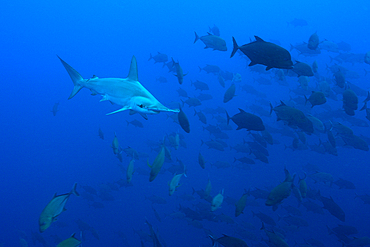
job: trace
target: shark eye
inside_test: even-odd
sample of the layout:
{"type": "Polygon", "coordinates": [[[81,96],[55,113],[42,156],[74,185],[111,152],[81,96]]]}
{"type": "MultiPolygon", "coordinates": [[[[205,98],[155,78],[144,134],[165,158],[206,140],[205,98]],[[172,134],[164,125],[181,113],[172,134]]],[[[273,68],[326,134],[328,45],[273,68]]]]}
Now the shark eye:
{"type": "Polygon", "coordinates": [[[138,106],[138,107],[143,108],[145,107],[143,106],[145,105],[141,104],[139,105],[138,106]]]}

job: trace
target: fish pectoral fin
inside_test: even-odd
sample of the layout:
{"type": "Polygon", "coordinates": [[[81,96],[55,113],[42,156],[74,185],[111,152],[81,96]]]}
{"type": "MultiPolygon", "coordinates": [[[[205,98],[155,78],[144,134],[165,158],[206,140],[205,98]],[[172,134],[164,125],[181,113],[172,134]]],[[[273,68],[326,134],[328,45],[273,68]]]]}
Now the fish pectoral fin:
{"type": "Polygon", "coordinates": [[[131,109],[131,107],[127,106],[125,106],[120,109],[110,113],[109,113],[105,115],[110,115],[123,111],[131,109]]]}

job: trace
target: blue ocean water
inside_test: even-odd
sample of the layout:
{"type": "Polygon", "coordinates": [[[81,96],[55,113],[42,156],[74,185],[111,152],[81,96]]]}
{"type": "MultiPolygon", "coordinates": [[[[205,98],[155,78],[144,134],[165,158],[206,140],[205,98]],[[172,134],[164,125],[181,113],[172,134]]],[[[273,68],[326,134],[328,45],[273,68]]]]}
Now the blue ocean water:
{"type": "MultiPolygon", "coordinates": [[[[370,49],[368,13],[370,5],[368,1],[316,1],[309,1],[101,1],[5,1],[1,3],[0,27],[2,96],[1,101],[1,154],[2,171],[0,175],[1,197],[1,246],[52,246],[76,233],[76,238],[83,239],[82,246],[140,246],[140,239],[147,246],[153,246],[147,221],[152,225],[163,246],[211,246],[210,234],[216,238],[226,235],[242,239],[250,246],[269,246],[269,238],[261,228],[261,220],[252,213],[264,212],[276,221],[277,228],[266,225],[268,231],[281,232],[280,236],[290,246],[307,244],[306,240],[313,238],[328,246],[355,246],[354,238],[369,237],[369,207],[358,196],[369,194],[369,152],[353,148],[337,136],[337,156],[313,150],[315,145],[327,141],[327,133],[306,134],[307,144],[300,143],[301,151],[289,148],[298,131],[276,120],[276,114],[265,115],[270,109],[269,102],[276,106],[282,101],[322,120],[325,124],[340,123],[351,128],[355,134],[368,142],[370,135],[366,111],[355,110],[355,116],[347,116],[342,109],[342,92],[335,89],[335,81],[330,66],[339,65],[350,71],[346,77],[347,83],[360,88],[358,109],[362,108],[368,89],[370,65],[360,61],[351,61],[336,57],[342,54],[366,54],[370,49]],[[182,108],[189,120],[191,132],[187,133],[171,119],[172,112],[149,115],[147,121],[138,114],[131,115],[126,111],[109,116],[105,115],[121,107],[107,102],[99,102],[101,96],[91,96],[90,90],[82,89],[73,99],[67,100],[73,88],[73,83],[56,55],[61,57],[85,78],[98,77],[126,78],[132,56],[137,57],[139,82],[165,106],[176,108],[186,98],[178,96],[177,89],[182,88],[193,98],[201,93],[190,83],[197,80],[207,83],[210,89],[202,92],[212,95],[214,99],[203,101],[201,106],[189,107],[186,103],[182,108]],[[294,89],[301,89],[297,76],[285,75],[285,85],[281,85],[275,76],[276,68],[263,73],[253,72],[245,55],[237,54],[231,58],[233,36],[240,45],[249,43],[256,35],[267,41],[277,43],[289,51],[291,46],[304,42],[315,32],[319,35],[321,54],[307,57],[294,50],[290,51],[293,62],[318,63],[318,72],[308,80],[307,98],[322,80],[328,81],[337,100],[329,97],[324,105],[312,108],[290,98],[305,98],[294,89]],[[324,214],[309,213],[292,194],[281,202],[276,211],[265,205],[265,199],[255,199],[251,194],[242,215],[234,217],[235,203],[246,190],[262,189],[270,191],[284,180],[284,166],[292,174],[297,173],[294,184],[307,173],[307,186],[325,197],[331,197],[346,212],[344,223],[324,209],[324,214]],[[238,108],[260,116],[275,141],[274,145],[267,145],[269,164],[257,160],[253,154],[236,152],[235,146],[254,139],[246,129],[236,130],[237,126],[230,120],[231,130],[223,130],[228,139],[222,139],[227,145],[224,151],[209,149],[203,142],[217,139],[204,128],[210,125],[219,126],[218,115],[226,119],[225,110],[232,116],[239,112],[238,108]],[[55,194],[69,193],[74,183],[78,183],[77,190],[82,196],[70,196],[66,209],[45,232],[39,233],[38,219],[42,211],[55,194]],[[229,102],[223,103],[224,92],[233,83],[228,79],[225,89],[219,84],[217,75],[198,70],[208,64],[220,66],[221,70],[241,75],[241,82],[236,81],[236,96],[229,102]],[[135,171],[130,186],[121,186],[126,177],[120,167],[127,168],[131,158],[122,151],[122,164],[113,153],[111,145],[115,132],[122,149],[130,147],[143,154],[135,163],[135,171]],[[228,51],[214,51],[205,48],[200,40],[194,44],[194,30],[202,37],[215,25],[220,29],[220,37],[226,41],[228,51]],[[148,180],[150,169],[147,165],[147,159],[151,165],[159,152],[158,145],[166,137],[172,160],[166,160],[157,178],[152,183],[148,180]],[[179,62],[186,76],[182,85],[168,68],[148,59],[159,52],[179,62]],[[211,203],[192,193],[206,188],[208,178],[212,183],[212,198],[224,189],[224,201],[221,207],[210,215],[211,203]],[[173,196],[168,196],[168,184],[174,174],[169,171],[177,164],[180,159],[188,171],[173,196]],[[316,182],[308,176],[317,171],[331,174],[335,182],[341,178],[352,182],[357,189],[341,189],[335,184],[316,182]],[[308,226],[295,227],[284,220],[289,215],[283,206],[293,206],[299,209],[308,226]],[[334,228],[340,224],[357,227],[357,233],[340,242],[335,234],[329,234],[327,227],[334,228]],[[351,50],[328,51],[323,45],[325,41],[350,44],[351,50]],[[168,135],[180,134],[183,143],[177,150],[168,144],[168,135]],[[249,169],[240,169],[240,163],[233,161],[245,156],[256,161],[249,169]],[[94,207],[83,186],[90,186],[97,191],[97,195],[90,195],[94,201],[103,204],[103,208],[94,207]],[[198,220],[183,212],[186,207],[208,219],[198,220]],[[194,108],[205,113],[208,124],[203,124],[194,114],[194,108]],[[252,86],[266,97],[241,90],[245,84],[252,86]],[[287,25],[296,18],[305,20],[308,25],[301,26],[287,25]],[[199,151],[204,156],[207,166],[203,170],[198,163],[199,151]],[[218,114],[206,114],[207,108],[225,108],[218,114]],[[165,199],[165,204],[151,203],[153,195],[165,199]],[[228,168],[212,167],[217,161],[228,162],[228,168]],[[144,128],[126,124],[136,119],[143,124],[144,128]],[[302,168],[308,163],[316,165],[315,171],[302,168]],[[261,85],[258,78],[266,78],[270,85],[261,85]],[[51,111],[55,103],[59,103],[55,117],[51,111]],[[156,82],[157,77],[166,77],[167,83],[156,82]],[[76,223],[79,219],[89,225],[84,228],[76,223]],[[260,106],[264,110],[252,111],[252,105],[260,106]],[[99,127],[104,134],[104,141],[98,135],[99,127]],[[106,193],[114,197],[111,201],[105,198],[106,193]],[[146,238],[134,232],[144,231],[146,238]],[[159,215],[160,222],[156,216],[153,208],[159,215]]],[[[310,199],[323,208],[322,202],[317,198],[310,199]]]]}

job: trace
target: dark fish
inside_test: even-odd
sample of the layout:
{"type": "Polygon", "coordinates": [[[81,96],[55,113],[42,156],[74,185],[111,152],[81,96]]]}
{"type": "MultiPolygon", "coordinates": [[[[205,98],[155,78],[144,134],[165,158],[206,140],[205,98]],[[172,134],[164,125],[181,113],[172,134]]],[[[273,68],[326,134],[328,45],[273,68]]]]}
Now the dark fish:
{"type": "Polygon", "coordinates": [[[170,70],[167,72],[176,72],[176,69],[174,65],[173,60],[169,61],[167,64],[166,62],[166,67],[170,70]]]}
{"type": "Polygon", "coordinates": [[[349,52],[351,49],[351,45],[343,41],[342,41],[338,43],[337,42],[338,50],[346,51],[344,52],[349,52]]]}
{"type": "Polygon", "coordinates": [[[164,198],[154,195],[153,195],[149,197],[145,197],[145,199],[147,199],[151,201],[153,205],[154,203],[159,204],[164,205],[162,204],[167,204],[166,200],[164,198]]]}
{"type": "Polygon", "coordinates": [[[256,142],[265,148],[267,148],[267,143],[263,136],[261,136],[261,135],[257,133],[252,133],[251,131],[250,135],[251,134],[256,142]]]}
{"type": "Polygon", "coordinates": [[[209,141],[203,142],[205,141],[201,140],[202,143],[201,144],[202,146],[204,142],[208,147],[209,148],[215,149],[220,151],[224,151],[224,146],[220,143],[216,141],[209,141]]]}
{"type": "Polygon", "coordinates": [[[273,145],[274,142],[271,134],[266,130],[265,130],[261,132],[262,136],[266,141],[268,144],[273,145]]]}
{"type": "Polygon", "coordinates": [[[178,79],[179,84],[181,85],[183,82],[183,77],[187,75],[182,73],[184,72],[183,71],[178,61],[177,64],[172,57],[173,66],[175,67],[176,71],[176,75],[175,75],[178,79]]]}
{"type": "Polygon", "coordinates": [[[239,108],[240,112],[236,114],[232,117],[229,116],[227,112],[226,111],[227,119],[227,123],[229,124],[230,119],[238,126],[237,130],[245,128],[245,129],[250,130],[261,131],[265,130],[265,127],[263,123],[261,118],[253,114],[245,112],[245,111],[239,108]]]}
{"type": "Polygon", "coordinates": [[[98,136],[103,140],[104,140],[104,134],[99,126],[98,136]]]}
{"type": "Polygon", "coordinates": [[[244,45],[240,47],[237,44],[233,36],[233,50],[231,56],[232,58],[236,52],[239,48],[251,61],[250,66],[258,64],[267,65],[266,70],[273,68],[292,69],[293,62],[291,60],[291,56],[289,52],[285,49],[277,45],[263,40],[255,35],[256,41],[244,45]]]}
{"type": "Polygon", "coordinates": [[[244,144],[248,144],[249,148],[252,150],[256,150],[262,153],[266,156],[269,156],[268,150],[264,147],[258,143],[256,142],[245,142],[244,140],[244,144]]]}
{"type": "Polygon", "coordinates": [[[338,180],[333,182],[333,184],[337,185],[339,188],[340,189],[356,189],[355,185],[350,181],[342,179],[343,178],[339,178],[338,180]]]}
{"type": "Polygon", "coordinates": [[[217,246],[217,242],[218,243],[225,247],[248,247],[248,245],[242,240],[238,238],[228,236],[224,234],[224,236],[217,239],[213,238],[210,234],[209,236],[212,241],[212,246],[217,246]]]}
{"type": "Polygon", "coordinates": [[[205,90],[209,90],[209,88],[207,84],[198,80],[194,82],[191,81],[191,85],[195,87],[196,90],[198,90],[198,89],[202,91],[205,90]]]}
{"type": "Polygon", "coordinates": [[[355,115],[354,111],[358,109],[358,98],[351,88],[347,88],[343,93],[343,107],[345,111],[348,115],[353,116],[355,115]]]}
{"type": "Polygon", "coordinates": [[[234,157],[234,164],[237,160],[238,161],[245,164],[255,164],[255,161],[247,157],[244,157],[237,159],[234,157]]]}
{"type": "Polygon", "coordinates": [[[227,89],[227,90],[224,95],[224,97],[223,102],[226,103],[230,101],[235,95],[236,87],[234,83],[227,89]]]}
{"type": "Polygon", "coordinates": [[[303,76],[314,76],[314,74],[311,67],[307,64],[302,62],[296,61],[296,65],[295,63],[292,70],[296,73],[297,73],[298,77],[303,76]]]}
{"type": "Polygon", "coordinates": [[[257,199],[262,199],[266,200],[268,197],[270,192],[269,191],[257,188],[256,189],[252,191],[248,191],[250,192],[248,193],[257,199]]]}
{"type": "Polygon", "coordinates": [[[346,225],[342,225],[338,224],[338,226],[331,229],[331,230],[337,234],[347,235],[351,235],[359,233],[358,232],[358,231],[356,227],[346,225]]]}
{"type": "Polygon", "coordinates": [[[95,195],[97,195],[97,193],[96,189],[90,186],[86,185],[85,186],[81,186],[84,190],[90,194],[95,195]]]}
{"type": "Polygon", "coordinates": [[[274,110],[277,116],[277,121],[283,120],[285,122],[291,127],[297,127],[308,134],[312,134],[314,131],[313,123],[305,116],[303,112],[295,108],[288,106],[284,103],[281,100],[281,104],[278,106],[274,107],[270,104],[270,115],[274,110]]]}
{"type": "Polygon", "coordinates": [[[202,154],[200,153],[199,152],[198,158],[198,162],[202,169],[205,169],[205,163],[206,163],[204,158],[202,154]]]}
{"type": "Polygon", "coordinates": [[[334,136],[331,130],[328,130],[327,133],[328,138],[329,142],[333,147],[334,148],[336,148],[336,141],[334,136]]]}
{"type": "Polygon", "coordinates": [[[179,123],[182,128],[186,133],[190,133],[190,125],[188,119],[186,115],[183,111],[181,107],[180,108],[180,112],[178,114],[178,119],[179,123]]]}
{"type": "Polygon", "coordinates": [[[297,208],[289,205],[285,206],[282,206],[282,208],[286,210],[289,214],[298,216],[302,216],[302,212],[297,208]]]}
{"type": "Polygon", "coordinates": [[[203,68],[199,67],[201,73],[202,69],[203,70],[207,72],[207,74],[211,73],[216,75],[220,72],[220,68],[218,66],[214,65],[208,65],[208,64],[203,68]]]}
{"type": "Polygon", "coordinates": [[[321,105],[325,103],[326,103],[326,98],[324,94],[324,93],[317,91],[318,92],[312,91],[312,93],[310,97],[308,99],[305,95],[306,104],[308,100],[312,105],[311,108],[312,108],[317,105],[321,105]]]}
{"type": "Polygon", "coordinates": [[[198,106],[202,104],[200,100],[197,98],[194,97],[190,97],[186,100],[184,100],[186,101],[182,103],[185,104],[185,103],[188,104],[189,107],[194,106],[194,107],[198,106]]]}
{"type": "Polygon", "coordinates": [[[232,81],[234,76],[234,74],[233,73],[228,71],[224,71],[220,70],[219,73],[220,77],[221,75],[222,77],[225,81],[229,81],[227,80],[232,81]]]}
{"type": "Polygon", "coordinates": [[[369,151],[368,143],[360,137],[353,134],[351,135],[343,135],[341,136],[346,145],[348,145],[353,147],[356,149],[357,149],[365,151],[369,151]]]}
{"type": "Polygon", "coordinates": [[[218,27],[214,24],[215,25],[211,28],[210,26],[209,28],[209,32],[212,33],[217,36],[220,36],[220,31],[218,27]]]}
{"type": "Polygon", "coordinates": [[[311,68],[312,66],[312,71],[315,73],[319,72],[318,71],[318,64],[316,60],[315,60],[312,65],[311,68]]]}
{"type": "Polygon", "coordinates": [[[207,120],[205,115],[200,111],[198,113],[194,108],[195,114],[194,112],[194,116],[197,115],[199,119],[203,124],[207,124],[207,120]]]}
{"type": "Polygon", "coordinates": [[[315,203],[310,200],[307,200],[302,203],[302,204],[306,209],[307,211],[311,211],[311,212],[323,215],[324,213],[322,206],[319,205],[315,203]]]}
{"type": "Polygon", "coordinates": [[[344,212],[337,203],[336,204],[332,198],[333,197],[328,198],[320,195],[319,200],[323,203],[324,207],[324,209],[328,210],[330,214],[331,214],[340,220],[344,222],[345,220],[345,214],[344,212]]]}
{"type": "Polygon", "coordinates": [[[306,20],[302,19],[293,18],[295,19],[289,22],[288,21],[288,25],[291,25],[295,27],[299,26],[300,27],[307,26],[308,24],[306,20]]]}
{"type": "Polygon", "coordinates": [[[51,111],[53,114],[53,116],[56,116],[56,114],[59,110],[58,111],[59,102],[58,102],[54,104],[52,110],[51,111]]]}
{"type": "Polygon", "coordinates": [[[256,158],[257,159],[264,163],[268,164],[269,162],[267,156],[265,154],[258,150],[252,149],[250,149],[250,152],[254,154],[256,158]]]}
{"type": "Polygon", "coordinates": [[[225,78],[224,80],[223,75],[222,77],[220,73],[218,76],[218,81],[223,88],[225,88],[225,78]]]}
{"type": "Polygon", "coordinates": [[[334,73],[335,81],[338,87],[343,88],[345,87],[345,84],[346,82],[344,73],[340,69],[334,73]]]}
{"type": "Polygon", "coordinates": [[[315,33],[311,35],[308,42],[307,47],[312,50],[316,50],[318,48],[319,42],[319,38],[317,34],[317,32],[315,32],[315,33]]]}
{"type": "Polygon", "coordinates": [[[194,43],[195,43],[199,40],[200,40],[206,45],[204,48],[204,49],[211,48],[214,50],[225,51],[227,51],[226,42],[221,38],[219,36],[213,35],[210,33],[207,34],[209,35],[206,35],[199,37],[197,33],[195,31],[195,38],[194,43]]]}
{"type": "Polygon", "coordinates": [[[270,225],[275,226],[276,226],[276,223],[273,218],[261,212],[257,213],[254,213],[252,210],[253,217],[256,216],[263,222],[270,225]]]}
{"type": "Polygon", "coordinates": [[[149,227],[150,231],[150,236],[152,239],[153,243],[153,247],[161,247],[163,246],[160,242],[157,235],[154,230],[151,224],[146,220],[145,224],[146,223],[149,227]]]}
{"type": "Polygon", "coordinates": [[[156,82],[165,83],[167,83],[167,78],[162,76],[158,76],[157,78],[156,76],[156,82]]]}
{"type": "Polygon", "coordinates": [[[210,100],[213,99],[213,96],[209,94],[204,94],[200,93],[197,97],[200,101],[210,100]]]}
{"type": "Polygon", "coordinates": [[[292,225],[299,227],[301,227],[305,226],[305,227],[309,226],[307,221],[301,218],[295,216],[290,215],[282,217],[282,221],[283,219],[287,224],[292,225]]]}
{"type": "Polygon", "coordinates": [[[188,95],[187,92],[183,89],[181,88],[180,87],[177,91],[180,97],[186,97],[187,99],[188,95]]]}
{"type": "Polygon", "coordinates": [[[301,44],[296,44],[294,47],[291,43],[290,47],[290,51],[293,51],[291,50],[295,49],[301,54],[305,56],[315,56],[321,54],[321,53],[320,49],[312,50],[307,47],[307,43],[299,43],[301,44]]]}
{"type": "Polygon", "coordinates": [[[134,120],[130,122],[126,120],[127,124],[127,126],[130,124],[134,125],[132,126],[143,128],[144,127],[142,123],[139,121],[135,119],[136,120],[134,120]]]}
{"type": "Polygon", "coordinates": [[[149,57],[148,61],[152,59],[156,62],[154,63],[163,63],[163,67],[165,66],[167,61],[168,61],[168,56],[165,54],[161,54],[163,53],[158,52],[158,54],[154,56],[152,56],[151,52],[150,55],[150,59],[149,57]]]}

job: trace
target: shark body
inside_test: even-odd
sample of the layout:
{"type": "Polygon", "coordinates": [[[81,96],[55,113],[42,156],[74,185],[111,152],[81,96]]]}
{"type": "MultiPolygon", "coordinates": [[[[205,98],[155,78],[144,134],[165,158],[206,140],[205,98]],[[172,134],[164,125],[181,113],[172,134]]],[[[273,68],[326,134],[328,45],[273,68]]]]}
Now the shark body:
{"type": "Polygon", "coordinates": [[[161,112],[171,112],[178,113],[179,109],[170,109],[161,104],[146,88],[144,88],[138,80],[137,63],[135,56],[132,57],[130,69],[127,78],[98,78],[96,75],[89,79],[85,79],[74,69],[58,56],[71,78],[74,84],[74,87],[68,99],[72,98],[83,88],[87,88],[95,95],[99,94],[103,98],[99,101],[108,101],[123,107],[115,111],[107,114],[108,115],[127,110],[130,110],[130,114],[138,113],[147,119],[147,114],[157,114],[161,112]]]}

